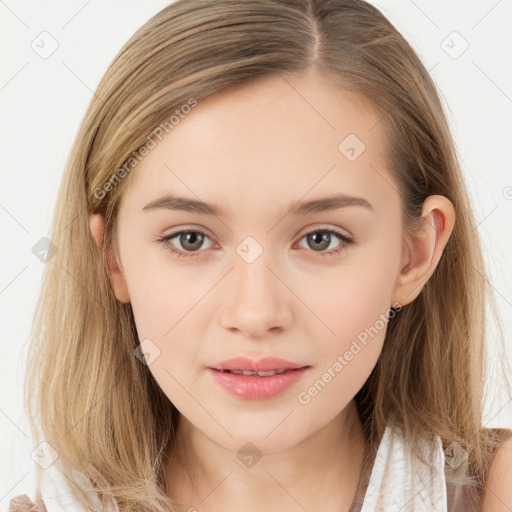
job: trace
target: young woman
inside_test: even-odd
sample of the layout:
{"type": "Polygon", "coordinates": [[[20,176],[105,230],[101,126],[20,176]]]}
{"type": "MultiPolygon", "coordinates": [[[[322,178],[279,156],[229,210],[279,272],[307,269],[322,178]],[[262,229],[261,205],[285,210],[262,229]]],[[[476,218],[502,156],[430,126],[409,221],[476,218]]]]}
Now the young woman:
{"type": "Polygon", "coordinates": [[[297,510],[354,511],[510,510],[510,430],[483,427],[486,304],[493,304],[475,221],[443,108],[432,79],[408,42],[376,8],[361,0],[275,0],[237,1],[177,0],[148,21],[122,48],[100,83],[81,126],[65,170],[50,239],[60,249],[48,263],[35,323],[27,388],[27,408],[43,457],[35,500],[23,494],[11,501],[11,510],[77,510],[162,511],[297,510]]]}

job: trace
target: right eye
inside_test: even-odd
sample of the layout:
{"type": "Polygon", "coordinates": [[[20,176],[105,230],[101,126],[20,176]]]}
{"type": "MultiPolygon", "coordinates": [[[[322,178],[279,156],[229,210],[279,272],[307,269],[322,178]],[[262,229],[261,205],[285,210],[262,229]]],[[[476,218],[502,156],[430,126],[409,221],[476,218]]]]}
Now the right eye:
{"type": "Polygon", "coordinates": [[[199,230],[181,230],[157,239],[162,243],[166,249],[179,257],[186,256],[184,257],[195,256],[194,252],[203,252],[199,250],[203,244],[205,239],[210,240],[209,236],[205,233],[199,230]],[[179,243],[183,248],[176,248],[175,244],[170,241],[175,238],[178,238],[179,243]]]}

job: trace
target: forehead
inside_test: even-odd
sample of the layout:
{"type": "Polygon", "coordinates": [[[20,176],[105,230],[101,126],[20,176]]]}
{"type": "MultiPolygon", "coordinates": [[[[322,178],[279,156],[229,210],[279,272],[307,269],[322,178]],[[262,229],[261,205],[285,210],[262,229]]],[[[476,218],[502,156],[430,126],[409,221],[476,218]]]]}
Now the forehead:
{"type": "Polygon", "coordinates": [[[280,203],[338,192],[368,197],[377,202],[390,198],[389,193],[396,193],[384,166],[385,148],[383,126],[377,114],[363,97],[333,84],[327,78],[315,73],[299,76],[275,76],[262,78],[253,83],[238,86],[200,101],[143,159],[134,170],[130,186],[125,193],[139,209],[167,191],[226,205],[228,215],[230,205],[236,203],[247,208],[263,201],[267,207],[274,201],[280,203]]]}

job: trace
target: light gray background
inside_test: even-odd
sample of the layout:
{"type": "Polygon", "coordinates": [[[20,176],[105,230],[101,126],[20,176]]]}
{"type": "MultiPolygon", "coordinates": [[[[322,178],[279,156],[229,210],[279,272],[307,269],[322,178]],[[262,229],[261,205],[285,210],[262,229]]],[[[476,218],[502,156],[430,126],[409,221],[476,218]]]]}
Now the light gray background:
{"type": "MultiPolygon", "coordinates": [[[[64,165],[78,126],[99,80],[115,55],[128,38],[148,19],[167,5],[168,1],[46,1],[30,2],[0,0],[0,37],[3,58],[0,73],[1,159],[0,218],[2,233],[0,296],[2,335],[0,423],[0,510],[7,510],[10,498],[23,492],[34,498],[35,464],[30,455],[34,448],[22,402],[22,390],[28,335],[44,265],[32,252],[32,247],[47,234],[64,165]],[[31,47],[40,41],[45,30],[58,42],[58,49],[46,59],[41,58],[31,47]]],[[[455,1],[409,0],[373,1],[412,44],[419,53],[440,89],[450,121],[478,220],[478,230],[484,243],[491,278],[504,324],[508,350],[512,354],[512,272],[511,268],[512,174],[511,170],[512,120],[512,37],[511,32],[512,4],[510,0],[455,1]]],[[[487,404],[486,425],[512,427],[511,407],[503,400],[487,404]]]]}

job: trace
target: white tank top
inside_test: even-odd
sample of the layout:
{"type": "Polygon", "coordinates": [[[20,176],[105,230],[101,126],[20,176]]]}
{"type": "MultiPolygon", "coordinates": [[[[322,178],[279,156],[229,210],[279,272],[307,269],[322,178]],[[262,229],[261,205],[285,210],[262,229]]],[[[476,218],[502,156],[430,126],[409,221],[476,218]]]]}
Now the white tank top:
{"type": "MultiPolygon", "coordinates": [[[[362,504],[355,509],[361,512],[388,512],[412,510],[416,512],[447,512],[447,494],[445,476],[445,457],[440,438],[437,436],[433,450],[434,471],[420,461],[410,449],[408,444],[388,426],[379,445],[362,504]]],[[[59,470],[55,464],[44,470],[40,489],[42,498],[48,512],[88,512],[74,496],[65,476],[59,470]]],[[[104,512],[118,512],[118,506],[113,498],[105,502],[104,512]]],[[[432,447],[425,442],[420,448],[427,457],[432,447]]],[[[98,495],[91,494],[89,498],[101,508],[101,501],[98,495]]],[[[82,475],[76,472],[75,477],[87,484],[88,480],[82,475]]]]}

